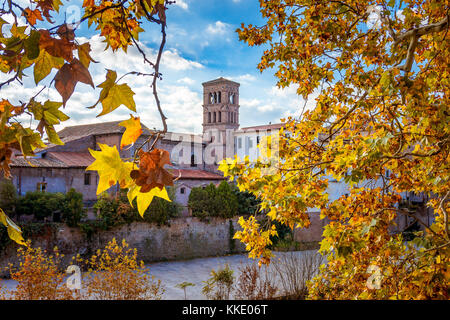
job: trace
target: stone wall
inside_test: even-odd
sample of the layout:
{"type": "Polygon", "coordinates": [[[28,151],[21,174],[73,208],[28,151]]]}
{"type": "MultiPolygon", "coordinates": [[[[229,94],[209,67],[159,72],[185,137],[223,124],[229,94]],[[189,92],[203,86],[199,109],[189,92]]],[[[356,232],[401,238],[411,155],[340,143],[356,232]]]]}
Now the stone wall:
{"type": "MultiPolygon", "coordinates": [[[[129,225],[124,225],[108,231],[101,231],[95,234],[88,240],[84,234],[77,228],[70,228],[62,224],[32,239],[33,246],[42,248],[50,252],[55,245],[59,248],[59,252],[65,255],[64,264],[70,265],[72,256],[79,254],[87,258],[98,249],[104,248],[107,242],[115,238],[119,241],[125,239],[130,246],[138,250],[138,258],[147,263],[151,262],[171,260],[180,260],[212,256],[220,256],[232,253],[245,252],[245,247],[239,240],[234,240],[235,245],[234,252],[230,251],[230,219],[210,218],[209,222],[203,222],[194,217],[172,219],[170,226],[161,226],[140,222],[136,222],[129,225]]],[[[0,255],[0,276],[7,276],[5,269],[9,263],[17,264],[16,251],[19,246],[12,242],[0,255]]],[[[235,231],[240,229],[236,218],[231,219],[235,231]]]]}

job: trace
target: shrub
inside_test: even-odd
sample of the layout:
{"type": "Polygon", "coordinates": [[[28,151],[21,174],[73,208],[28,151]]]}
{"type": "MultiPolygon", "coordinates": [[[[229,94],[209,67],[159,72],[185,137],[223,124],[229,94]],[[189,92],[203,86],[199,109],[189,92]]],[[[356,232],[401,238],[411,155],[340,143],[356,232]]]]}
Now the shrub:
{"type": "Polygon", "coordinates": [[[230,269],[228,263],[223,269],[219,269],[217,272],[213,269],[211,272],[211,277],[206,281],[204,281],[205,285],[202,289],[202,293],[210,300],[230,300],[230,294],[232,290],[234,281],[233,270],[230,269]]]}
{"type": "Polygon", "coordinates": [[[19,267],[16,271],[10,263],[10,274],[12,279],[18,282],[17,287],[13,290],[6,292],[6,297],[10,299],[21,300],[60,300],[75,299],[74,293],[66,287],[64,279],[65,275],[63,272],[60,272],[58,267],[62,256],[58,253],[58,249],[54,247],[54,255],[48,256],[45,250],[38,248],[31,248],[29,240],[28,247],[20,247],[18,250],[19,267]]]}
{"type": "Polygon", "coordinates": [[[65,203],[65,198],[64,194],[60,193],[50,193],[38,191],[33,192],[27,192],[24,197],[20,197],[18,202],[17,209],[17,213],[20,215],[33,215],[35,220],[42,221],[46,218],[51,217],[55,214],[61,213],[64,207],[65,203]]]}
{"type": "Polygon", "coordinates": [[[105,230],[115,226],[123,224],[124,222],[123,216],[118,213],[118,207],[119,203],[116,198],[112,197],[108,193],[104,192],[99,196],[97,201],[93,207],[97,212],[97,216],[101,221],[102,219],[105,230]]]}
{"type": "MultiPolygon", "coordinates": [[[[155,223],[158,225],[163,225],[167,224],[169,220],[173,218],[178,216],[181,210],[181,206],[176,202],[175,189],[171,187],[166,187],[169,197],[172,201],[170,202],[164,199],[157,197],[154,198],[144,214],[144,221],[151,223],[155,223]]],[[[135,208],[136,216],[138,211],[135,208]]],[[[136,206],[133,207],[136,208],[136,206]]]]}
{"type": "Polygon", "coordinates": [[[77,192],[72,188],[66,193],[65,197],[64,206],[62,212],[62,219],[64,223],[71,227],[75,227],[79,224],[82,219],[86,217],[86,210],[83,204],[83,197],[81,193],[77,192]]]}
{"type": "Polygon", "coordinates": [[[120,245],[114,239],[106,245],[105,249],[100,250],[87,261],[79,260],[79,262],[84,262],[89,267],[85,280],[87,298],[91,299],[108,300],[133,300],[160,299],[165,291],[161,284],[161,280],[155,281],[153,276],[148,275],[145,267],[143,261],[137,262],[137,250],[129,248],[124,239],[120,245]]]}
{"type": "Polygon", "coordinates": [[[192,211],[192,215],[203,219],[209,216],[216,216],[226,218],[230,218],[238,214],[239,214],[238,205],[238,199],[235,193],[226,181],[222,181],[220,185],[216,188],[214,184],[210,184],[205,188],[197,187],[192,189],[189,197],[188,204],[192,211]]]}
{"type": "Polygon", "coordinates": [[[252,193],[245,191],[240,191],[238,187],[234,184],[230,185],[232,191],[235,195],[237,199],[237,202],[238,206],[237,211],[242,215],[246,215],[255,214],[257,211],[259,207],[260,202],[252,193]]]}
{"type": "Polygon", "coordinates": [[[16,189],[12,182],[9,180],[5,179],[1,179],[0,182],[0,206],[7,215],[11,216],[15,214],[15,210],[17,205],[18,198],[16,189]]]}
{"type": "Polygon", "coordinates": [[[271,273],[268,272],[267,267],[259,267],[254,263],[239,268],[240,274],[238,278],[238,282],[236,287],[236,291],[235,298],[239,300],[263,300],[272,299],[278,290],[271,277],[271,273]],[[261,271],[264,268],[264,276],[261,271]]]}
{"type": "Polygon", "coordinates": [[[106,193],[101,194],[98,200],[94,205],[94,209],[98,211],[98,218],[103,221],[104,228],[108,229],[120,225],[127,223],[131,223],[135,221],[140,222],[145,221],[149,223],[155,223],[159,225],[167,224],[170,219],[175,217],[179,214],[181,207],[175,200],[175,190],[169,187],[167,190],[169,197],[172,201],[168,201],[158,197],[155,197],[145,212],[143,218],[138,213],[135,199],[132,206],[130,205],[127,198],[125,190],[121,191],[118,197],[113,197],[106,193]]]}

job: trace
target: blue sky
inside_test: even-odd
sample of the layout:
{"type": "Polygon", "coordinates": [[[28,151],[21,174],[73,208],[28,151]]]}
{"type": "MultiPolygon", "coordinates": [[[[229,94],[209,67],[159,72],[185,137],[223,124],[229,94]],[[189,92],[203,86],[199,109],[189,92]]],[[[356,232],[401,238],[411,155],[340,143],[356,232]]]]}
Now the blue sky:
{"type": "MultiPolygon", "coordinates": [[[[295,93],[295,87],[282,90],[277,88],[273,70],[268,70],[261,74],[257,67],[264,48],[247,46],[244,42],[239,41],[235,31],[242,23],[263,24],[259,9],[259,0],[179,0],[167,10],[167,41],[161,67],[163,78],[159,83],[159,91],[163,110],[167,114],[169,131],[201,133],[202,127],[202,83],[222,76],[240,83],[240,123],[241,127],[278,122],[280,118],[299,113],[304,103],[295,93]]],[[[137,50],[130,49],[128,53],[104,51],[105,45],[100,37],[95,35],[94,27],[88,28],[86,23],[76,33],[78,42],[90,41],[93,50],[92,57],[101,63],[91,65],[90,70],[96,85],[104,81],[106,72],[105,68],[116,70],[119,76],[129,71],[151,72],[148,66],[143,65],[143,61],[137,50]]],[[[86,109],[97,101],[99,91],[79,82],[64,112],[72,118],[63,125],[72,125],[125,119],[129,117],[130,110],[122,106],[106,116],[95,118],[100,112],[100,105],[95,109],[86,109]]],[[[149,86],[150,78],[129,76],[124,79],[136,94],[137,113],[148,127],[160,128],[161,124],[149,86]]],[[[156,25],[144,24],[145,33],[141,33],[140,40],[149,57],[155,54],[159,44],[160,32],[156,25]]],[[[24,82],[25,90],[16,84],[2,90],[2,98],[19,99],[17,92],[32,97],[41,87],[35,88],[31,77],[24,82]]],[[[75,14],[82,1],[64,1],[65,5],[60,15],[70,17],[75,14]]],[[[44,98],[62,100],[53,87],[43,91],[44,98]]],[[[41,85],[49,85],[52,75],[43,81],[41,85]]],[[[314,98],[307,104],[312,107],[314,98]]]]}

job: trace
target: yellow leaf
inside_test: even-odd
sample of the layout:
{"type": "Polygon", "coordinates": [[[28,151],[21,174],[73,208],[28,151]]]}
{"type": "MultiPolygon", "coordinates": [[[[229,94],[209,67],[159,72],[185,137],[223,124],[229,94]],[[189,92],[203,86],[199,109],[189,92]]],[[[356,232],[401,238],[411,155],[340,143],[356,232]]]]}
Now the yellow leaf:
{"type": "Polygon", "coordinates": [[[130,186],[127,196],[130,203],[132,205],[133,200],[136,198],[138,212],[142,217],[155,196],[162,198],[168,201],[171,201],[169,197],[165,188],[159,189],[157,186],[148,192],[144,193],[140,193],[140,186],[135,185],[131,187],[130,186]]]}
{"type": "Polygon", "coordinates": [[[1,208],[0,209],[0,222],[6,227],[7,227],[8,236],[17,243],[21,245],[25,245],[26,247],[26,244],[22,236],[22,232],[20,228],[7,216],[1,208]]]}
{"type": "Polygon", "coordinates": [[[89,150],[92,156],[96,159],[90,166],[86,168],[86,171],[91,170],[98,171],[99,177],[99,181],[97,189],[97,195],[105,191],[118,182],[122,188],[127,188],[133,181],[130,176],[130,173],[133,168],[133,162],[123,162],[120,157],[119,153],[116,146],[111,147],[105,144],[99,144],[101,151],[97,151],[90,149],[89,150]]]}
{"type": "Polygon", "coordinates": [[[136,143],[135,142],[142,133],[143,131],[141,127],[140,118],[141,117],[135,117],[131,115],[130,119],[123,121],[118,125],[127,128],[122,136],[120,147],[121,149],[125,146],[132,144],[136,143]]]}

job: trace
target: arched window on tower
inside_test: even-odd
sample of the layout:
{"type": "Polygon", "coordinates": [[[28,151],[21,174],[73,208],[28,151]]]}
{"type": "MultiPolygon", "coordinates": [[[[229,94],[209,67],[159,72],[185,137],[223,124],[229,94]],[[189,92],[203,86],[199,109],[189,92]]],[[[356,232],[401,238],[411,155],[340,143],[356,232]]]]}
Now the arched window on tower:
{"type": "Polygon", "coordinates": [[[211,93],[209,93],[209,102],[208,100],[209,104],[211,104],[213,103],[213,94],[211,93]]]}
{"type": "Polygon", "coordinates": [[[208,112],[208,123],[211,123],[211,112],[208,112]]]}
{"type": "Polygon", "coordinates": [[[218,103],[221,103],[221,93],[219,90],[218,95],[218,103]]]}
{"type": "Polygon", "coordinates": [[[229,99],[229,103],[231,104],[235,104],[235,95],[234,93],[230,93],[229,99]]]}
{"type": "Polygon", "coordinates": [[[217,103],[217,94],[218,93],[214,92],[214,103],[217,103]]]}
{"type": "Polygon", "coordinates": [[[216,112],[214,112],[213,115],[213,122],[216,123],[216,112]]]}
{"type": "Polygon", "coordinates": [[[222,122],[222,115],[221,117],[222,112],[220,110],[218,113],[218,122],[222,122]]]}

